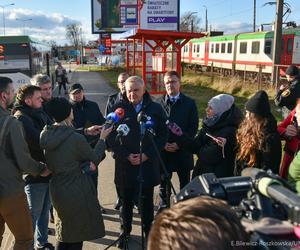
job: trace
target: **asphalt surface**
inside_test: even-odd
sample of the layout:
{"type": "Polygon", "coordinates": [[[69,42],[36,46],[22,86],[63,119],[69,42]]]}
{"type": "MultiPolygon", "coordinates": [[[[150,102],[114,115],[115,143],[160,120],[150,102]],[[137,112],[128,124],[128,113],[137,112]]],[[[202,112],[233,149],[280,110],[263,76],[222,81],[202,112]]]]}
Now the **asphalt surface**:
{"type": "MultiPolygon", "coordinates": [[[[84,242],[83,250],[89,250],[104,249],[115,242],[119,235],[119,212],[113,209],[116,199],[116,194],[114,182],[114,161],[109,153],[107,151],[106,158],[99,165],[99,183],[98,187],[99,199],[106,212],[103,216],[106,230],[106,237],[92,241],[84,242]]],[[[103,114],[104,112],[108,96],[116,92],[98,72],[72,72],[69,77],[72,83],[79,82],[83,85],[87,99],[97,102],[103,114]]],[[[137,210],[134,210],[133,227],[128,246],[130,250],[142,249],[141,244],[141,236],[140,217],[137,210]]],[[[1,249],[7,250],[13,238],[7,229],[6,229],[1,249]]],[[[52,235],[49,235],[49,242],[53,244],[55,243],[54,230],[54,226],[51,222],[49,226],[52,235]]],[[[155,205],[157,205],[159,201],[157,187],[155,190],[154,201],[155,205]]],[[[175,174],[172,181],[178,191],[178,180],[175,174]]],[[[119,249],[113,246],[109,249],[119,249]]],[[[57,93],[57,89],[55,89],[55,93],[57,93]]]]}

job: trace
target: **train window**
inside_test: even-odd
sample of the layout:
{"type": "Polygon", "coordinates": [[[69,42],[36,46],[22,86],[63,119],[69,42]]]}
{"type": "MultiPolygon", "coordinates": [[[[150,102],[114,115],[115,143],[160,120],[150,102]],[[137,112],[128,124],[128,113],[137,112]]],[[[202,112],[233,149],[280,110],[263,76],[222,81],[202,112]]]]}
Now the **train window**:
{"type": "Polygon", "coordinates": [[[287,54],[292,54],[293,50],[293,39],[292,38],[288,38],[287,43],[287,54]]]}
{"type": "Polygon", "coordinates": [[[220,44],[218,43],[216,43],[216,48],[215,53],[219,53],[220,48],[220,44]]]}
{"type": "Polygon", "coordinates": [[[225,53],[226,48],[226,44],[224,43],[222,43],[221,46],[221,53],[225,53]]]}
{"type": "Polygon", "coordinates": [[[227,53],[231,54],[232,52],[232,43],[230,43],[232,42],[228,43],[227,48],[227,53]]]}
{"type": "Polygon", "coordinates": [[[196,53],[196,44],[194,44],[193,47],[193,53],[196,53]]]}
{"type": "Polygon", "coordinates": [[[273,41],[268,40],[266,41],[265,42],[264,53],[267,54],[271,54],[272,42],[273,41]]]}
{"type": "Polygon", "coordinates": [[[211,47],[211,53],[214,53],[214,44],[212,42],[211,47]]]}
{"type": "Polygon", "coordinates": [[[247,42],[241,42],[240,45],[240,54],[246,54],[247,52],[247,42]]]}
{"type": "Polygon", "coordinates": [[[253,54],[259,54],[260,48],[260,42],[258,41],[254,41],[253,43],[252,41],[252,45],[251,52],[253,54]]]}
{"type": "Polygon", "coordinates": [[[197,53],[201,52],[200,51],[200,44],[198,44],[197,47],[197,53]]]}

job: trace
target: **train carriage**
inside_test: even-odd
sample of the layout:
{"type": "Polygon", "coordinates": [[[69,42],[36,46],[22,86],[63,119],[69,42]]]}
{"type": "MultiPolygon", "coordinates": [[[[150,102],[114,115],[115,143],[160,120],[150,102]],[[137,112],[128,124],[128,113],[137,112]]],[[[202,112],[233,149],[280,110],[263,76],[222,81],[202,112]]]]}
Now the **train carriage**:
{"type": "MultiPolygon", "coordinates": [[[[199,39],[193,39],[185,46],[182,52],[182,61],[193,67],[197,66],[199,68],[204,71],[208,69],[212,66],[217,69],[230,73],[235,72],[247,72],[251,73],[258,72],[261,67],[262,73],[270,75],[272,71],[272,60],[274,33],[273,31],[264,32],[242,33],[230,35],[207,37],[199,39]]],[[[283,30],[281,61],[282,69],[291,64],[300,65],[300,28],[292,28],[283,30]]]]}

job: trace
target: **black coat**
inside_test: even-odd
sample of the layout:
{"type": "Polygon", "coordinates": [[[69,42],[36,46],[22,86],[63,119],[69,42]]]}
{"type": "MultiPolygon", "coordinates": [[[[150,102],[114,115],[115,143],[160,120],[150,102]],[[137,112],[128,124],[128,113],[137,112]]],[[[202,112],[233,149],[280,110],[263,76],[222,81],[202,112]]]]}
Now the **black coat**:
{"type": "Polygon", "coordinates": [[[106,116],[110,113],[115,111],[115,107],[117,104],[125,99],[126,101],[126,96],[122,95],[122,93],[120,92],[114,94],[109,96],[106,106],[105,112],[105,116],[106,116]]]}
{"type": "MultiPolygon", "coordinates": [[[[167,117],[170,122],[174,122],[181,127],[184,133],[186,133],[189,137],[194,138],[197,132],[198,128],[198,113],[196,105],[194,100],[184,94],[180,93],[179,98],[174,104],[170,102],[167,95],[163,96],[157,100],[162,106],[166,113],[167,117]]],[[[162,152],[162,157],[168,171],[173,172],[183,167],[190,171],[194,166],[193,155],[189,152],[183,148],[179,148],[179,150],[175,152],[168,152],[164,150],[162,152]]],[[[168,142],[175,142],[178,144],[177,137],[171,133],[169,133],[168,142]]]]}
{"type": "Polygon", "coordinates": [[[297,99],[298,98],[300,97],[300,76],[298,76],[291,82],[288,88],[289,89],[279,90],[277,92],[274,100],[276,105],[280,107],[287,107],[290,111],[295,108],[297,99]]]}
{"type": "MultiPolygon", "coordinates": [[[[52,124],[52,121],[42,108],[38,109],[33,109],[26,105],[17,104],[14,109],[14,116],[22,123],[25,133],[25,138],[29,148],[30,153],[32,158],[36,160],[36,161],[45,162],[45,159],[43,151],[40,146],[40,134],[43,129],[45,125],[49,125],[52,124]]],[[[28,175],[25,179],[26,183],[39,183],[48,182],[49,177],[40,177],[42,176],[35,177],[28,175]]]]}
{"type": "MultiPolygon", "coordinates": [[[[133,105],[126,100],[122,100],[115,108],[121,107],[125,110],[125,115],[123,119],[120,123],[125,124],[129,127],[130,131],[128,135],[124,137],[118,138],[115,129],[107,138],[109,145],[114,153],[116,170],[115,168],[115,182],[117,186],[133,187],[137,187],[138,183],[137,177],[138,178],[140,166],[133,166],[127,159],[130,153],[140,153],[140,127],[137,121],[137,114],[133,105]]],[[[166,118],[164,111],[160,105],[152,101],[150,95],[146,92],[143,97],[142,111],[146,114],[151,117],[154,124],[153,128],[156,134],[153,139],[159,151],[162,150],[167,140],[167,128],[165,124],[166,118]]],[[[159,160],[151,141],[150,137],[151,135],[146,134],[143,140],[143,147],[142,152],[150,158],[142,164],[143,180],[143,187],[154,187],[160,183],[160,175],[159,160]]]]}
{"type": "MultiPolygon", "coordinates": [[[[281,161],[281,156],[282,152],[280,135],[277,130],[277,126],[275,118],[271,114],[268,119],[268,123],[267,123],[265,128],[264,128],[263,132],[265,136],[265,140],[263,144],[263,150],[257,150],[257,161],[254,167],[265,170],[271,169],[273,173],[278,174],[281,161]]],[[[235,162],[235,175],[240,175],[243,169],[248,167],[247,162],[243,160],[243,161],[240,160],[235,162]]]]}
{"type": "MultiPolygon", "coordinates": [[[[75,128],[87,128],[93,125],[102,125],[105,121],[105,120],[101,112],[97,103],[89,100],[86,100],[84,97],[83,101],[78,103],[70,101],[71,102],[73,111],[74,119],[73,123],[75,128]]],[[[98,136],[84,136],[87,138],[88,142],[93,144],[93,145],[97,142],[98,138],[98,136]]]]}
{"type": "Polygon", "coordinates": [[[214,173],[218,177],[226,177],[233,176],[233,172],[235,159],[236,133],[238,127],[242,119],[242,114],[240,110],[234,105],[227,111],[223,113],[218,121],[213,125],[209,127],[203,124],[203,126],[194,140],[185,135],[184,134],[181,138],[184,147],[189,150],[193,153],[197,154],[198,157],[193,174],[193,177],[200,175],[204,173],[214,173]],[[225,158],[223,157],[222,148],[214,142],[211,138],[206,135],[206,133],[210,134],[215,137],[222,137],[227,139],[225,146],[224,151],[225,158]]]}

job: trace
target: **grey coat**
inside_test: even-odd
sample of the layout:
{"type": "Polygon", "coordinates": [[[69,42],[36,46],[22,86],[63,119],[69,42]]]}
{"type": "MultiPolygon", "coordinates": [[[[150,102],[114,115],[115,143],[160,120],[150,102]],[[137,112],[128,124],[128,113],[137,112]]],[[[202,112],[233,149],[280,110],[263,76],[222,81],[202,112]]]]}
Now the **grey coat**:
{"type": "Polygon", "coordinates": [[[80,167],[81,163],[88,161],[92,161],[97,167],[105,151],[105,144],[103,140],[99,140],[94,149],[91,148],[83,135],[76,133],[75,129],[67,126],[58,126],[52,125],[44,128],[41,134],[40,142],[41,146],[45,151],[45,156],[48,167],[52,172],[52,178],[50,182],[50,193],[53,206],[55,210],[55,217],[56,237],[58,241],[70,243],[96,239],[105,236],[105,230],[99,202],[98,202],[95,188],[92,182],[91,176],[83,173],[80,167]]]}

